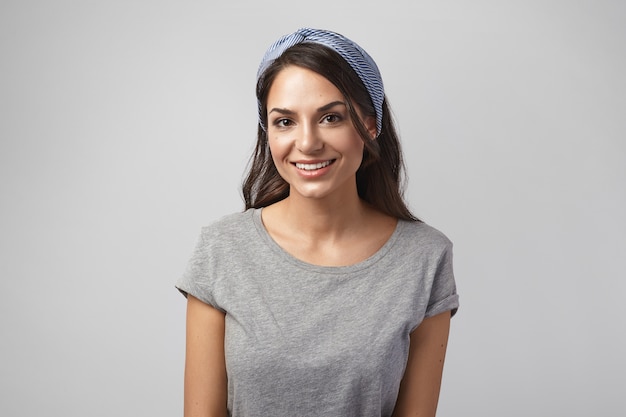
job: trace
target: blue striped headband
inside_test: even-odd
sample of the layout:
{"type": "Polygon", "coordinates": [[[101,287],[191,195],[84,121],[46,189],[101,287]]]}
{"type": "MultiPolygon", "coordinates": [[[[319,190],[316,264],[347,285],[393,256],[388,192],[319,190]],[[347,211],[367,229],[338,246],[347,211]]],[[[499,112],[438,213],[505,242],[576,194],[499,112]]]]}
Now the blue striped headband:
{"type": "MultiPolygon", "coordinates": [[[[359,77],[365,86],[371,99],[376,113],[377,133],[380,134],[382,129],[382,120],[384,93],[382,78],[376,64],[369,54],[358,45],[349,39],[339,34],[330,31],[307,28],[302,28],[293,33],[283,36],[271,45],[265,54],[258,69],[257,76],[257,82],[273,61],[278,58],[290,47],[300,43],[314,43],[323,45],[330,48],[339,54],[351,67],[359,77]]],[[[259,101],[259,121],[262,129],[267,130],[263,123],[262,105],[259,101]]]]}

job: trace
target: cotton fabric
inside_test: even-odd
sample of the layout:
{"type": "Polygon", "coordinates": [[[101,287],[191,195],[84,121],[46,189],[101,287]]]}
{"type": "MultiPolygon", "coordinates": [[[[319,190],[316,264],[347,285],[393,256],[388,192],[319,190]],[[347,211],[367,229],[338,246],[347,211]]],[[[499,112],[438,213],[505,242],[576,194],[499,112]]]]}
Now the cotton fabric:
{"type": "MultiPolygon", "coordinates": [[[[330,48],[339,53],[357,74],[365,86],[373,103],[376,114],[377,134],[381,134],[384,96],[384,87],[380,72],[375,62],[368,53],[353,41],[340,34],[326,30],[307,28],[302,28],[292,33],[281,37],[268,48],[259,66],[257,73],[257,80],[261,78],[266,70],[273,61],[279,57],[290,47],[300,43],[314,43],[323,45],[330,48]]],[[[265,131],[261,111],[262,105],[259,101],[259,122],[265,131]]]]}
{"type": "Polygon", "coordinates": [[[394,233],[382,248],[365,261],[350,266],[328,267],[309,264],[293,257],[274,242],[262,224],[261,209],[251,209],[245,212],[230,215],[202,229],[197,245],[185,272],[175,286],[184,294],[190,294],[226,313],[225,350],[228,379],[228,411],[232,417],[271,416],[344,417],[391,416],[408,355],[410,333],[426,318],[447,311],[455,313],[459,303],[452,268],[452,244],[442,233],[422,222],[399,221],[394,233]]]}

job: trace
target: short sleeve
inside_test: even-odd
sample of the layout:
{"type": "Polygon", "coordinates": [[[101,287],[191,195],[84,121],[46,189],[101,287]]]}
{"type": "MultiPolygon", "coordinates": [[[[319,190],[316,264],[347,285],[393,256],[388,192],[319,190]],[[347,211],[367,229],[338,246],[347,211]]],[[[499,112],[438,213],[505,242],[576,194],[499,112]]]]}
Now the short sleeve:
{"type": "Polygon", "coordinates": [[[184,272],[174,286],[186,297],[190,295],[222,311],[224,310],[219,306],[214,297],[214,280],[212,276],[213,269],[212,265],[211,246],[208,244],[206,236],[206,229],[203,229],[198,238],[195,248],[184,272]]]}
{"type": "Polygon", "coordinates": [[[441,254],[438,260],[434,276],[429,300],[425,315],[425,317],[431,317],[450,310],[453,317],[456,313],[459,306],[459,297],[457,293],[455,280],[453,270],[453,258],[452,243],[448,241],[448,243],[441,254]]]}

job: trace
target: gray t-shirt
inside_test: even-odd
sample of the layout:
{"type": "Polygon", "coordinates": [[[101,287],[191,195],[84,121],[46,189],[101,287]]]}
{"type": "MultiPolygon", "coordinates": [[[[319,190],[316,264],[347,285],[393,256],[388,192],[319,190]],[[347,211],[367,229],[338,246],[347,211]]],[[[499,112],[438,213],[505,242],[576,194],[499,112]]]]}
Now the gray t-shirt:
{"type": "Polygon", "coordinates": [[[407,361],[410,334],[425,318],[447,311],[455,312],[459,304],[452,269],[452,244],[442,233],[421,222],[399,221],[395,231],[385,245],[368,259],[351,266],[333,267],[312,265],[290,255],[274,242],[262,224],[260,209],[251,209],[243,213],[232,214],[202,229],[198,243],[186,271],[175,286],[184,294],[190,294],[226,313],[225,350],[228,381],[228,408],[231,416],[301,416],[348,417],[391,416],[407,361]]]}

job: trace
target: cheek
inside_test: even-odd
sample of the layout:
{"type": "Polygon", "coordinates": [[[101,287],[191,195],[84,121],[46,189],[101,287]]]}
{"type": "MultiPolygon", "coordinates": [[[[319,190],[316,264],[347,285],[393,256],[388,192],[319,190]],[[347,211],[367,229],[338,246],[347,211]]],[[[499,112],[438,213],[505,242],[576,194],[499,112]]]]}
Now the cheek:
{"type": "Polygon", "coordinates": [[[286,156],[288,152],[287,146],[283,143],[277,138],[270,138],[268,142],[269,149],[271,157],[275,165],[280,172],[281,169],[281,163],[286,156]]]}
{"type": "Polygon", "coordinates": [[[268,145],[271,153],[277,157],[283,156],[291,151],[293,144],[291,140],[291,136],[287,134],[274,132],[271,136],[268,134],[268,145]]]}
{"type": "Polygon", "coordinates": [[[364,155],[365,147],[361,139],[359,137],[358,139],[358,143],[354,146],[351,154],[354,161],[354,165],[358,168],[362,165],[364,159],[364,155]]]}
{"type": "Polygon", "coordinates": [[[354,158],[360,159],[363,157],[364,149],[365,147],[361,138],[357,136],[352,138],[350,142],[345,144],[344,151],[345,153],[350,155],[354,158]]]}
{"type": "Polygon", "coordinates": [[[271,137],[268,139],[268,143],[269,149],[273,157],[276,155],[280,153],[280,142],[275,137],[271,137]]]}

